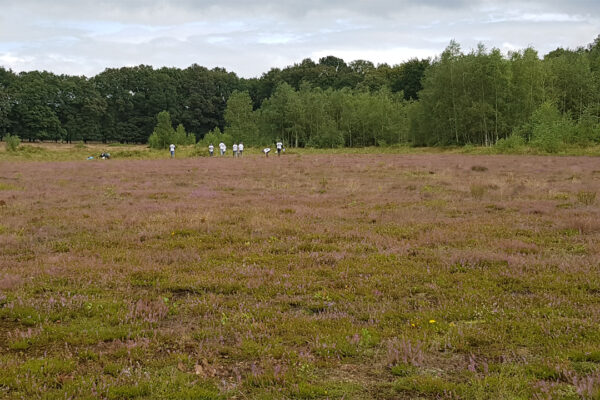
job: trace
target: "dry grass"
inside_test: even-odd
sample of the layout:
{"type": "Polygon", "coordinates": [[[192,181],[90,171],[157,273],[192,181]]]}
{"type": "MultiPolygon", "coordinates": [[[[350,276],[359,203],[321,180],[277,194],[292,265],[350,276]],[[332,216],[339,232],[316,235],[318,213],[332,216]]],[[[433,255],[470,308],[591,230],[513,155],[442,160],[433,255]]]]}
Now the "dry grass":
{"type": "Polygon", "coordinates": [[[600,188],[595,158],[506,156],[424,155],[288,154],[282,157],[264,157],[158,160],[113,160],[102,162],[1,162],[0,172],[0,397],[5,398],[300,398],[377,399],[428,398],[575,398],[595,395],[600,391],[599,208],[591,198],[600,188]]]}

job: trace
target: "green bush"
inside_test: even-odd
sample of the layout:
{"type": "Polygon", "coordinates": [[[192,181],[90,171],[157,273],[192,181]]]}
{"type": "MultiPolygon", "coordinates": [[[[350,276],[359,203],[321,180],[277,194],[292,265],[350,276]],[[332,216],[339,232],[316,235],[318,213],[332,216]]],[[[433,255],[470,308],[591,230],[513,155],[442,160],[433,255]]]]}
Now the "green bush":
{"type": "Polygon", "coordinates": [[[525,141],[523,137],[516,133],[512,133],[509,137],[503,139],[499,139],[495,145],[495,149],[501,152],[508,152],[517,150],[525,145],[525,141]]]}
{"type": "Polygon", "coordinates": [[[212,143],[215,148],[215,152],[218,153],[218,144],[222,142],[226,145],[230,150],[234,142],[232,135],[222,133],[218,126],[204,135],[202,140],[198,141],[197,146],[202,151],[207,151],[208,145],[212,143]]]}
{"type": "Polygon", "coordinates": [[[319,134],[311,137],[308,143],[309,147],[324,148],[338,148],[344,145],[344,139],[343,134],[335,125],[334,121],[328,119],[323,125],[320,130],[319,134]]]}
{"type": "Polygon", "coordinates": [[[573,134],[573,122],[562,116],[557,107],[553,103],[547,102],[541,105],[533,114],[531,118],[532,132],[531,145],[549,153],[555,153],[559,151],[566,141],[571,141],[573,134]]]}
{"type": "Polygon", "coordinates": [[[584,146],[594,143],[600,142],[600,125],[595,114],[592,113],[592,110],[587,109],[579,119],[578,123],[572,128],[572,136],[569,142],[584,146]]]}
{"type": "Polygon", "coordinates": [[[14,135],[6,134],[3,139],[5,142],[6,150],[10,152],[13,152],[17,150],[20,144],[20,140],[18,136],[14,135]]]}
{"type": "Polygon", "coordinates": [[[580,203],[586,205],[593,205],[596,201],[596,192],[590,191],[579,191],[577,194],[577,198],[580,203]]]}
{"type": "Polygon", "coordinates": [[[487,190],[486,186],[479,184],[472,184],[470,187],[470,192],[472,197],[477,200],[481,200],[485,194],[487,190]]]}
{"type": "Polygon", "coordinates": [[[148,141],[150,148],[160,149],[164,149],[168,147],[173,141],[175,135],[175,131],[172,126],[171,118],[169,112],[165,111],[161,111],[157,116],[157,124],[153,132],[150,136],[148,141]]]}
{"type": "Polygon", "coordinates": [[[136,384],[134,385],[129,385],[113,386],[109,388],[108,393],[108,399],[132,399],[134,398],[145,397],[151,394],[149,384],[136,384]]]}
{"type": "Polygon", "coordinates": [[[173,144],[180,145],[192,145],[196,144],[195,134],[191,133],[186,133],[184,126],[180,123],[177,127],[173,140],[173,144]]]}
{"type": "Polygon", "coordinates": [[[533,146],[549,153],[558,153],[565,143],[565,139],[570,135],[570,125],[567,121],[563,122],[558,121],[551,124],[542,124],[534,127],[533,132],[533,137],[531,143],[533,146]]]}
{"type": "Polygon", "coordinates": [[[178,125],[177,130],[173,129],[170,114],[166,111],[162,111],[157,116],[157,124],[153,132],[148,139],[149,148],[160,149],[164,149],[168,148],[170,144],[183,145],[192,145],[196,143],[195,135],[191,133],[190,134],[186,133],[184,126],[181,124],[178,125]]]}

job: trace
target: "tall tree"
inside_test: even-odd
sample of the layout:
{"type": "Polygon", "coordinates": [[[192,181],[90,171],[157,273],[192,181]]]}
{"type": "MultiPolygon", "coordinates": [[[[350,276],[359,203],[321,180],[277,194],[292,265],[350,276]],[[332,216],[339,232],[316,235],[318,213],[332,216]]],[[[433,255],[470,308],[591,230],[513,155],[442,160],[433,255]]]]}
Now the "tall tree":
{"type": "Polygon", "coordinates": [[[12,107],[11,88],[16,78],[12,71],[0,67],[0,137],[3,137],[9,131],[11,123],[10,116],[12,107]]]}
{"type": "Polygon", "coordinates": [[[546,78],[546,72],[536,50],[530,47],[522,51],[511,53],[510,58],[510,101],[507,105],[508,109],[508,116],[513,128],[521,126],[529,119],[532,114],[542,103],[545,99],[545,93],[544,89],[546,78]]]}
{"type": "Polygon", "coordinates": [[[157,122],[153,132],[149,138],[149,143],[150,147],[158,149],[166,149],[170,144],[174,144],[176,140],[176,132],[173,127],[171,117],[168,111],[161,111],[156,118],[157,122]]]}
{"type": "Polygon", "coordinates": [[[247,144],[258,142],[258,130],[256,120],[256,116],[253,111],[252,101],[247,91],[244,92],[234,91],[228,99],[224,117],[226,125],[224,133],[230,135],[235,142],[241,141],[247,144]]]}
{"type": "Polygon", "coordinates": [[[65,132],[55,110],[60,106],[59,91],[59,81],[55,74],[34,71],[19,74],[14,86],[14,101],[10,116],[12,123],[12,129],[14,133],[29,141],[44,140],[60,141],[64,138],[65,132]]]}

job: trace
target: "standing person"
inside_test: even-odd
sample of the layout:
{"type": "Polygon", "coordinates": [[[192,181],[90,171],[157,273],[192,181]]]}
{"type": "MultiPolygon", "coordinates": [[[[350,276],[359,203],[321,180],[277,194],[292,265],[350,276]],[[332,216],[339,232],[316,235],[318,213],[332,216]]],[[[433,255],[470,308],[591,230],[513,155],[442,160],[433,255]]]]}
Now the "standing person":
{"type": "Polygon", "coordinates": [[[220,155],[223,156],[225,151],[225,144],[223,142],[219,143],[219,145],[220,155]]]}
{"type": "Polygon", "coordinates": [[[238,146],[238,153],[240,157],[241,157],[243,153],[244,147],[243,143],[240,142],[238,146]]]}
{"type": "Polygon", "coordinates": [[[232,147],[233,153],[233,157],[237,157],[238,153],[238,145],[234,143],[232,147]]]}
{"type": "Polygon", "coordinates": [[[175,154],[175,147],[177,147],[173,144],[170,144],[169,149],[170,147],[170,152],[171,158],[174,158],[175,154]]]}
{"type": "Polygon", "coordinates": [[[277,152],[277,154],[279,157],[283,148],[283,143],[281,141],[277,141],[276,146],[277,152]]]}
{"type": "Polygon", "coordinates": [[[214,147],[212,143],[210,143],[208,147],[209,155],[211,158],[214,154],[214,147]]]}

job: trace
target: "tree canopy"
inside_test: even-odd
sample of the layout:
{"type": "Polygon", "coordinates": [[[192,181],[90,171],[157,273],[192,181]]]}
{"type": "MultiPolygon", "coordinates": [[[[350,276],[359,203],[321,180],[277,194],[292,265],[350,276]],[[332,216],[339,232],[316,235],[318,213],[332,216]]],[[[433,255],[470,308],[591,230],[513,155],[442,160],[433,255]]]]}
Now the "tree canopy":
{"type": "Polygon", "coordinates": [[[195,64],[184,69],[145,66],[110,68],[93,77],[58,75],[44,71],[14,73],[0,66],[0,137],[10,133],[25,141],[90,141],[134,143],[146,143],[155,130],[157,114],[167,111],[173,127],[181,125],[178,136],[185,132],[186,142],[198,140],[216,129],[236,141],[259,144],[281,139],[289,146],[313,146],[324,147],[380,145],[398,143],[417,145],[459,145],[470,144],[491,145],[517,134],[525,141],[535,142],[532,125],[537,123],[536,112],[544,113],[549,106],[557,111],[563,127],[572,126],[570,133],[561,139],[579,143],[598,142],[598,121],[600,117],[600,36],[587,46],[574,49],[557,49],[542,57],[532,48],[506,54],[480,46],[465,53],[457,42],[451,42],[442,54],[433,59],[412,59],[398,65],[374,64],[367,60],[346,61],[332,55],[315,60],[307,59],[282,69],[273,68],[257,78],[245,79],[221,68],[208,69],[195,64]]]}

